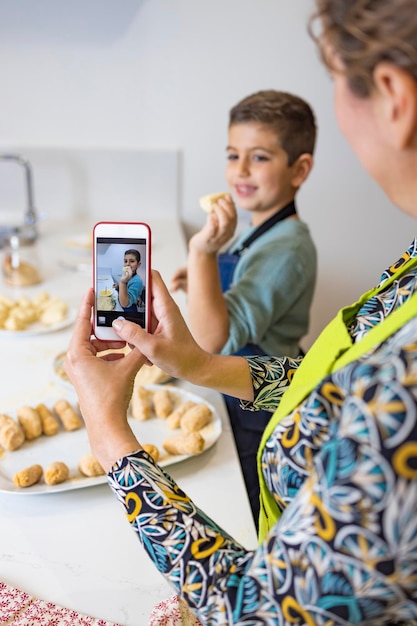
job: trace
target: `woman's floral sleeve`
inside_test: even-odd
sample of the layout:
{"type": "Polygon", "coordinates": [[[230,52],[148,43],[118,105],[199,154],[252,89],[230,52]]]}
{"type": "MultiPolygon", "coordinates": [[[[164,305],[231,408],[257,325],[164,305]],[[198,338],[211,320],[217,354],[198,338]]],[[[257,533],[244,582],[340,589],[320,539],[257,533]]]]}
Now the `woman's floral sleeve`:
{"type": "Polygon", "coordinates": [[[243,409],[255,411],[258,410],[264,410],[272,412],[277,408],[284,393],[288,387],[296,370],[297,370],[304,357],[291,358],[287,357],[259,356],[255,357],[246,357],[250,368],[254,392],[254,401],[252,402],[241,400],[240,404],[243,409]]]}

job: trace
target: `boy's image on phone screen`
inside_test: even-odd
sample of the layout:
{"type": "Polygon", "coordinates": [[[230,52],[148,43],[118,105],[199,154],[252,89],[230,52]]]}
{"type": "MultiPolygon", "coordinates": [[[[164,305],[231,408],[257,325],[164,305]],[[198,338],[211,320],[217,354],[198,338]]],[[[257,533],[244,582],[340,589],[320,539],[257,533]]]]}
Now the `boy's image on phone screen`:
{"type": "Polygon", "coordinates": [[[143,223],[101,222],[94,226],[94,283],[95,295],[94,332],[97,337],[103,339],[119,339],[112,328],[112,322],[120,316],[139,325],[144,329],[149,330],[150,313],[148,303],[150,299],[149,287],[151,236],[149,226],[143,223]]]}

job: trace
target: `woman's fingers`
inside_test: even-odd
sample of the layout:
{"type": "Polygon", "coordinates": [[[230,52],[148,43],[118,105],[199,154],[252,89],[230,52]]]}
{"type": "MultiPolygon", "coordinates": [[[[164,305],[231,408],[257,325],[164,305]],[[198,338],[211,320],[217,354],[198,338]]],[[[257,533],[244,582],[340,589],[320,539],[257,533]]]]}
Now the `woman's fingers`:
{"type": "Polygon", "coordinates": [[[92,311],[94,304],[94,291],[91,287],[84,295],[81,300],[70,345],[80,344],[84,344],[91,353],[92,348],[97,352],[99,352],[110,349],[121,349],[126,343],[122,341],[103,341],[95,338],[91,339],[93,330],[92,319],[92,311]]]}
{"type": "Polygon", "coordinates": [[[182,368],[182,355],[178,352],[179,345],[185,351],[195,346],[194,342],[176,303],[171,296],[158,271],[152,271],[152,306],[154,318],[153,322],[154,332],[148,333],[137,325],[122,319],[117,319],[113,322],[113,326],[118,335],[128,343],[135,346],[151,363],[157,362],[160,368],[173,375],[182,368]]]}
{"type": "Polygon", "coordinates": [[[77,337],[86,337],[88,333],[88,339],[91,336],[92,324],[91,318],[92,308],[94,304],[94,291],[91,287],[83,296],[80,304],[77,317],[75,323],[75,333],[77,337]]]}

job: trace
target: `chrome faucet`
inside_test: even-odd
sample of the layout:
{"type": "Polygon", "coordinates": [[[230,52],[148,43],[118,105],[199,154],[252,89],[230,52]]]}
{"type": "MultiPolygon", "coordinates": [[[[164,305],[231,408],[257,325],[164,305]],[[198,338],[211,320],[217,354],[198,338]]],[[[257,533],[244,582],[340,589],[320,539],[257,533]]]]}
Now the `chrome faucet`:
{"type": "Polygon", "coordinates": [[[36,240],[38,236],[37,227],[37,216],[34,204],[33,186],[32,177],[32,170],[31,165],[28,159],[22,155],[11,153],[0,153],[0,160],[9,161],[14,161],[23,167],[25,171],[25,178],[27,202],[26,211],[24,215],[23,224],[15,226],[0,226],[0,247],[4,245],[5,240],[12,234],[18,234],[20,238],[29,243],[36,240]]]}

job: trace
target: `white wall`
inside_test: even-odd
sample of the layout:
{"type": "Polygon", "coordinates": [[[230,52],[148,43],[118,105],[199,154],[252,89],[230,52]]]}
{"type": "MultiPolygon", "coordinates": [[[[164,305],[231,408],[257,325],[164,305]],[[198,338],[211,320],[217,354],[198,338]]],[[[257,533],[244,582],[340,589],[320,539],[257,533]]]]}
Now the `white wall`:
{"type": "Polygon", "coordinates": [[[415,234],[414,221],[398,212],[363,172],[336,127],[332,106],[332,85],[306,32],[306,19],[313,7],[312,0],[113,0],[0,0],[0,83],[1,87],[0,146],[181,149],[183,157],[181,170],[181,213],[188,235],[201,225],[205,217],[198,207],[198,196],[225,188],[224,175],[227,116],[229,108],[245,95],[265,87],[293,91],[310,101],[317,114],[319,130],[315,169],[299,196],[300,215],[310,224],[319,252],[320,270],[311,330],[306,346],[338,307],[349,302],[374,283],[385,266],[399,256],[415,234]]]}

